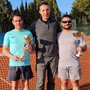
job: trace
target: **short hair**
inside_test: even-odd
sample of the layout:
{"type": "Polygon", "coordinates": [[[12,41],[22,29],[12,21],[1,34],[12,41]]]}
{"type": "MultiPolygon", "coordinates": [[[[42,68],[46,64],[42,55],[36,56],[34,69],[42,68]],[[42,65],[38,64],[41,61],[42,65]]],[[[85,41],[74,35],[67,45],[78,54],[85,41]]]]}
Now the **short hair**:
{"type": "Polygon", "coordinates": [[[71,19],[72,21],[72,19],[71,15],[67,14],[66,14],[62,16],[61,19],[61,20],[65,17],[67,17],[71,19]]]}
{"type": "Polygon", "coordinates": [[[40,10],[40,6],[44,5],[48,5],[49,7],[49,4],[48,3],[44,1],[45,2],[41,2],[38,6],[38,10],[40,10]]]}
{"type": "Polygon", "coordinates": [[[22,21],[23,20],[23,16],[19,13],[14,13],[12,17],[12,21],[13,20],[14,16],[18,16],[21,17],[22,21]]]}

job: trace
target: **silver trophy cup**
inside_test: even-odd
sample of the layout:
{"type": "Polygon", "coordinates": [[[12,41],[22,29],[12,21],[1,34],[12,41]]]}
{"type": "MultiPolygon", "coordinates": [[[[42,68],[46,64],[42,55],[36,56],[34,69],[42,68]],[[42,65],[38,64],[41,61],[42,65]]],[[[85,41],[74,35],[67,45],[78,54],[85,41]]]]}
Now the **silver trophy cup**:
{"type": "MultiPolygon", "coordinates": [[[[77,42],[80,47],[80,39],[79,38],[84,34],[81,32],[76,32],[72,34],[75,35],[73,36],[77,38],[77,42]]],[[[75,55],[78,57],[83,56],[82,52],[80,51],[75,55]]]]}

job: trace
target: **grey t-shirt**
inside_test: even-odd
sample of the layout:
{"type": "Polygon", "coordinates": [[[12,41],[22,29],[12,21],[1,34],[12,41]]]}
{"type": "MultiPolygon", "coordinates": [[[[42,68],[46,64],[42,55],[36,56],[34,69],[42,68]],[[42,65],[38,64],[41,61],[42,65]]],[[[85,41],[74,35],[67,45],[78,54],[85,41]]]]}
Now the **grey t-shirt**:
{"type": "MultiPolygon", "coordinates": [[[[59,53],[59,66],[79,66],[80,64],[79,59],[80,58],[76,57],[76,52],[77,54],[76,48],[78,47],[77,38],[73,36],[73,32],[78,32],[74,30],[67,32],[63,32],[63,31],[59,33],[57,38],[58,38],[59,53]]],[[[86,44],[85,40],[84,40],[83,36],[79,38],[80,40],[80,45],[82,46],[86,44]]]]}

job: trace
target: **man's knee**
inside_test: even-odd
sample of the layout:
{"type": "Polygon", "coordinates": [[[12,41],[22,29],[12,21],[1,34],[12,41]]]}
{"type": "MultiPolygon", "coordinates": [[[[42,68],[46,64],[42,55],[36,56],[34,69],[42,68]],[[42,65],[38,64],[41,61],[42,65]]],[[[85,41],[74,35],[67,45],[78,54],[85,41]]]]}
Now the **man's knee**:
{"type": "Polygon", "coordinates": [[[79,86],[79,81],[77,80],[72,80],[71,82],[72,86],[76,86],[75,87],[79,86]]]}

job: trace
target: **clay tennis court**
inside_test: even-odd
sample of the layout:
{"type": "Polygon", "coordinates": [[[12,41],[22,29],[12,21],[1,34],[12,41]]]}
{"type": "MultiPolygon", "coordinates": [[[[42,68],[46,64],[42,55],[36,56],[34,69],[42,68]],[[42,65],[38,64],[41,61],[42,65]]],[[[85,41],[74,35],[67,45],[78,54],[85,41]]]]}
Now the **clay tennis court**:
{"type": "MultiPolygon", "coordinates": [[[[90,47],[89,47],[87,51],[83,53],[84,55],[85,56],[81,56],[80,59],[81,66],[82,70],[82,79],[80,81],[80,90],[90,90],[90,47]]],[[[8,58],[5,56],[0,56],[0,90],[11,90],[11,83],[6,80],[8,69],[9,58],[8,58]]],[[[37,80],[36,69],[36,61],[35,63],[36,58],[35,54],[31,54],[30,56],[31,58],[31,65],[33,72],[34,76],[30,81],[30,90],[35,90],[36,80],[37,80]]],[[[55,79],[55,81],[56,85],[55,83],[55,90],[60,90],[60,80],[57,76],[57,73],[55,79]]],[[[85,39],[88,46],[90,46],[90,40],[90,36],[86,36],[85,39]]],[[[20,79],[19,89],[22,90],[21,87],[22,89],[21,81],[20,79]]],[[[70,83],[69,84],[69,89],[71,90],[72,88],[70,87],[72,87],[70,83]]],[[[0,52],[1,54],[2,47],[0,47],[0,52]]],[[[47,78],[46,76],[46,80],[45,87],[47,82],[47,78]]],[[[44,89],[46,90],[46,88],[44,89]]]]}

